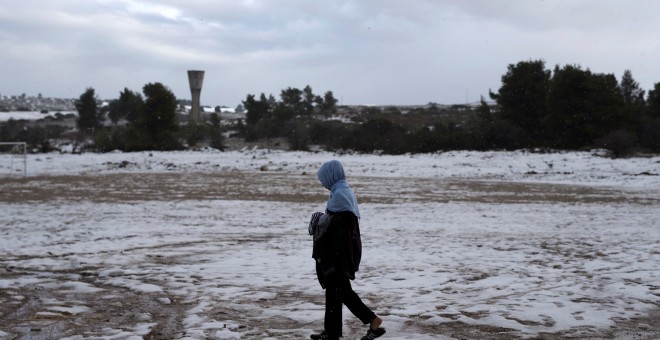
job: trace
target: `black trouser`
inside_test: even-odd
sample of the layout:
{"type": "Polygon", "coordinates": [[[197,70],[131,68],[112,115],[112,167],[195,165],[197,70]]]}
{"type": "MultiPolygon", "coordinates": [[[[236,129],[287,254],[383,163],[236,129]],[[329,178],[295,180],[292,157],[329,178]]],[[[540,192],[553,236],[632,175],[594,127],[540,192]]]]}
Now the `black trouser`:
{"type": "Polygon", "coordinates": [[[342,304],[346,305],[349,310],[359,319],[365,324],[368,324],[376,318],[376,315],[362,302],[360,298],[352,289],[349,279],[343,275],[339,274],[335,274],[327,278],[326,282],[326,305],[324,327],[326,332],[333,337],[338,337],[342,336],[342,304]]]}

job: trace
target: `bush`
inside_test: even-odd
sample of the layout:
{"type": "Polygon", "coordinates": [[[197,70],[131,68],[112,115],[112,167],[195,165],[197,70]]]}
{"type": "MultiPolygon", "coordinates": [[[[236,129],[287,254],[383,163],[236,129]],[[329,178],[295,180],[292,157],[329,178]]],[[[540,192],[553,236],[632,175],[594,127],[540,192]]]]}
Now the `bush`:
{"type": "Polygon", "coordinates": [[[357,127],[355,132],[356,142],[354,149],[359,151],[368,152],[379,150],[389,154],[401,154],[408,151],[408,140],[405,129],[399,125],[395,124],[388,120],[382,119],[372,119],[357,127]]]}
{"type": "Polygon", "coordinates": [[[126,138],[125,134],[126,134],[125,128],[121,127],[117,127],[113,128],[104,128],[97,132],[95,139],[95,146],[99,152],[107,152],[115,150],[125,150],[126,146],[125,140],[126,138]]]}
{"type": "Polygon", "coordinates": [[[190,122],[189,124],[184,127],[180,130],[183,134],[183,138],[186,142],[189,147],[195,147],[199,142],[205,138],[204,127],[203,125],[198,124],[194,122],[190,122]]]}
{"type": "Polygon", "coordinates": [[[301,120],[295,120],[286,125],[289,132],[288,137],[289,145],[292,150],[305,151],[309,151],[309,145],[311,141],[309,123],[305,121],[301,120]]]}
{"type": "Polygon", "coordinates": [[[597,147],[607,149],[611,151],[614,158],[621,157],[630,155],[633,151],[636,145],[636,140],[635,136],[632,132],[625,130],[617,130],[599,139],[595,143],[597,147]]]}
{"type": "Polygon", "coordinates": [[[324,145],[327,150],[353,149],[356,142],[354,125],[335,121],[318,121],[311,124],[309,131],[310,143],[324,145]]]}

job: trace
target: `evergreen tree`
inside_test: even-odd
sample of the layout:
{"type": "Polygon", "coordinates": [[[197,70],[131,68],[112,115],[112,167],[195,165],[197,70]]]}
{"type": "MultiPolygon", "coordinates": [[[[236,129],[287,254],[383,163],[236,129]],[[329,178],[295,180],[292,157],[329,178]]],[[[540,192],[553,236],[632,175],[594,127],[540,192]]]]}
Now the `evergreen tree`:
{"type": "Polygon", "coordinates": [[[333,92],[331,91],[327,91],[324,96],[322,101],[321,108],[323,115],[328,116],[329,116],[336,113],[337,111],[336,105],[337,105],[338,100],[334,98],[333,92]]]}
{"type": "Polygon", "coordinates": [[[493,116],[490,108],[482,95],[480,98],[480,104],[477,110],[478,119],[485,124],[492,124],[493,120],[493,116]]]}
{"type": "Polygon", "coordinates": [[[303,89],[302,100],[303,98],[302,105],[302,112],[300,113],[307,115],[312,115],[314,112],[314,108],[316,96],[314,94],[311,87],[308,85],[303,89]]]}
{"type": "Polygon", "coordinates": [[[138,118],[143,110],[144,102],[142,95],[140,93],[134,92],[126,88],[120,93],[119,101],[119,110],[123,113],[123,117],[130,122],[135,122],[138,118]]]}
{"type": "Polygon", "coordinates": [[[79,130],[89,135],[93,135],[96,131],[96,130],[102,126],[103,118],[102,114],[97,105],[97,99],[95,95],[95,91],[93,88],[89,87],[79,98],[75,103],[75,106],[79,114],[77,121],[77,126],[79,130]]]}
{"type": "Polygon", "coordinates": [[[500,109],[499,116],[503,119],[522,128],[525,133],[537,141],[542,135],[542,119],[547,115],[546,104],[551,72],[545,69],[545,62],[541,60],[533,61],[520,62],[516,65],[510,64],[506,74],[502,76],[502,85],[497,94],[491,93],[491,98],[496,100],[500,109]]]}
{"type": "Polygon", "coordinates": [[[255,126],[263,119],[267,117],[272,110],[270,100],[266,98],[265,94],[262,93],[259,100],[255,100],[255,95],[248,95],[245,101],[243,101],[243,105],[246,111],[246,124],[249,126],[255,126]]]}
{"type": "Polygon", "coordinates": [[[660,83],[654,83],[654,89],[649,91],[647,101],[647,109],[646,111],[648,116],[652,118],[660,118],[660,83]]]}
{"type": "Polygon", "coordinates": [[[245,131],[247,140],[254,140],[260,138],[266,121],[267,121],[274,107],[271,103],[275,101],[273,97],[271,96],[267,98],[265,94],[261,93],[259,100],[256,100],[254,95],[248,95],[245,101],[243,101],[243,106],[246,111],[246,124],[245,131]]]}
{"type": "Polygon", "coordinates": [[[211,114],[210,119],[211,126],[210,127],[210,146],[215,149],[224,150],[223,138],[222,134],[220,114],[214,112],[211,114]]]}
{"type": "Polygon", "coordinates": [[[653,90],[648,91],[648,97],[646,103],[647,105],[644,116],[641,122],[639,130],[639,137],[641,146],[655,152],[660,152],[660,83],[655,83],[653,90]]]}
{"type": "Polygon", "coordinates": [[[555,147],[574,149],[589,145],[597,139],[606,135],[618,127],[625,124],[625,117],[620,116],[623,110],[623,97],[613,74],[594,74],[588,70],[583,70],[578,66],[568,65],[563,68],[556,67],[552,79],[548,99],[548,113],[545,122],[551,132],[555,147]]]}
{"type": "Polygon", "coordinates": [[[242,104],[246,111],[246,123],[248,126],[252,126],[256,124],[260,119],[262,115],[260,110],[258,110],[257,103],[255,99],[255,95],[248,94],[246,98],[242,103],[242,104]]]}
{"type": "Polygon", "coordinates": [[[123,118],[130,122],[135,122],[142,112],[144,101],[140,93],[134,92],[125,87],[124,90],[120,92],[119,98],[110,102],[108,115],[112,122],[116,124],[119,120],[123,118]]]}
{"type": "Polygon", "coordinates": [[[132,124],[132,128],[127,135],[130,145],[129,149],[142,150],[170,150],[177,149],[181,147],[175,134],[178,129],[178,123],[176,119],[176,112],[177,102],[173,93],[161,83],[149,83],[142,88],[146,99],[139,115],[132,124]]]}
{"type": "Polygon", "coordinates": [[[178,128],[178,123],[176,119],[176,111],[177,103],[174,94],[166,87],[162,83],[148,83],[142,88],[146,98],[142,114],[137,120],[138,124],[142,126],[144,131],[156,136],[159,132],[175,132],[178,128]]]}
{"type": "Polygon", "coordinates": [[[644,103],[644,92],[639,86],[639,82],[635,81],[630,70],[625,70],[619,86],[619,88],[623,96],[626,105],[639,105],[644,103]]]}
{"type": "MultiPolygon", "coordinates": [[[[300,89],[288,87],[287,89],[282,90],[280,96],[282,105],[288,106],[298,113],[303,113],[302,105],[303,107],[303,91],[299,90],[300,89]]],[[[311,87],[310,90],[311,92],[311,87]]]]}
{"type": "Polygon", "coordinates": [[[109,101],[107,108],[106,107],[108,117],[111,121],[115,126],[122,117],[123,116],[119,109],[119,104],[117,99],[116,99],[109,101]]]}

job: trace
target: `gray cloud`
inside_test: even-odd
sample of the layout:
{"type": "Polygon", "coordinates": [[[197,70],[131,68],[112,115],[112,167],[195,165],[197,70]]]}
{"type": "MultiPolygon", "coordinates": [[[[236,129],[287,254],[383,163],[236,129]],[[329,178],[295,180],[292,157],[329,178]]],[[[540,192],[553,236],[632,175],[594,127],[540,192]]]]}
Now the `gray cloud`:
{"type": "Polygon", "coordinates": [[[660,3],[648,0],[629,3],[608,0],[544,1],[377,0],[353,1],[250,0],[209,2],[205,1],[72,0],[61,2],[41,1],[7,3],[0,15],[0,42],[2,47],[0,94],[41,93],[47,96],[76,97],[91,85],[102,98],[116,98],[124,86],[139,91],[145,83],[160,81],[170,87],[178,97],[189,98],[186,69],[202,69],[207,71],[201,101],[208,105],[237,105],[248,94],[271,93],[276,95],[287,86],[303,87],[309,83],[317,94],[331,90],[346,103],[410,104],[430,102],[453,103],[477,100],[491,89],[497,89],[508,64],[531,59],[545,59],[549,68],[557,64],[579,64],[596,72],[613,73],[619,77],[625,69],[631,69],[635,78],[648,90],[660,79],[656,60],[660,52],[657,34],[660,28],[654,17],[660,8],[660,3]]]}

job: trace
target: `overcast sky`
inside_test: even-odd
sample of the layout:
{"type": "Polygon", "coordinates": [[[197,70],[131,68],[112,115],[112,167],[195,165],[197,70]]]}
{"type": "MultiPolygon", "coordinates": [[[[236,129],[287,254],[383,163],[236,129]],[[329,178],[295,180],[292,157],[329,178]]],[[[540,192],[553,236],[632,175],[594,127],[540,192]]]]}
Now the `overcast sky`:
{"type": "Polygon", "coordinates": [[[556,65],[576,64],[598,73],[613,73],[619,80],[626,68],[647,92],[660,78],[660,0],[583,0],[545,1],[533,0],[344,0],[226,0],[222,1],[188,0],[141,1],[135,0],[26,0],[3,2],[0,12],[0,94],[76,98],[91,86],[102,100],[116,98],[124,87],[140,92],[146,83],[160,82],[169,87],[178,98],[190,98],[187,69],[206,70],[201,98],[202,104],[236,106],[249,94],[272,93],[278,98],[282,88],[311,86],[316,95],[331,91],[344,104],[425,104],[431,102],[450,104],[478,101],[480,96],[499,89],[508,65],[521,61],[543,59],[550,70],[556,65]]]}

